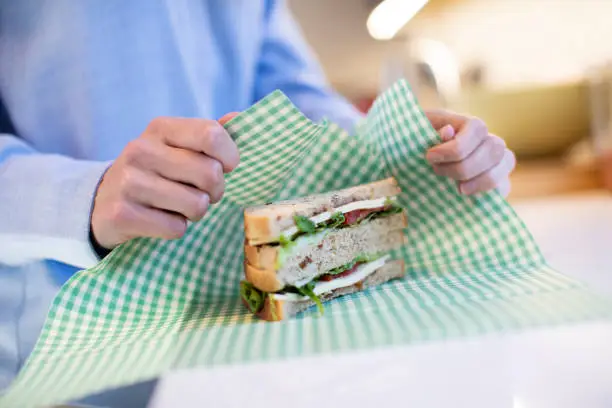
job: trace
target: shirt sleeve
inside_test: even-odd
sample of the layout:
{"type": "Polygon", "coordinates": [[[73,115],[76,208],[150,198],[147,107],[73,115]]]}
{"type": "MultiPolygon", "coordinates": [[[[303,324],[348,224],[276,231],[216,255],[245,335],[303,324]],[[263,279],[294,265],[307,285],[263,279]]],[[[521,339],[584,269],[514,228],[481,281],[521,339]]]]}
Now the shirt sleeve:
{"type": "Polygon", "coordinates": [[[302,112],[313,121],[319,121],[325,117],[351,133],[358,121],[362,118],[362,114],[330,87],[317,60],[304,39],[284,0],[272,0],[267,2],[266,19],[266,30],[262,46],[258,68],[256,91],[256,98],[259,99],[277,89],[283,91],[302,112]]]}
{"type": "Polygon", "coordinates": [[[94,196],[99,182],[110,163],[75,160],[61,155],[41,154],[20,139],[10,134],[0,134],[0,264],[17,265],[40,260],[55,260],[81,268],[87,268],[98,262],[99,258],[89,240],[90,216],[94,196]]]}

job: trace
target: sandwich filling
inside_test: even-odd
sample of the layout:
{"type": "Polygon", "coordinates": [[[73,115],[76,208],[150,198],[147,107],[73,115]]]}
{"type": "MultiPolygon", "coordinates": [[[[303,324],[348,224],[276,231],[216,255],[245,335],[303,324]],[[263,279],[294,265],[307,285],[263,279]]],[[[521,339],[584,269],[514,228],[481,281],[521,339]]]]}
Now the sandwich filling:
{"type": "Polygon", "coordinates": [[[270,296],[271,300],[300,301],[304,301],[311,300],[316,303],[320,313],[323,314],[323,307],[319,296],[337,289],[354,285],[362,281],[381,267],[390,259],[389,255],[379,257],[375,255],[363,255],[356,258],[351,262],[338,268],[335,268],[305,283],[286,287],[281,291],[273,293],[267,293],[259,290],[249,283],[245,281],[241,282],[241,286],[240,290],[242,298],[248,306],[251,312],[258,313],[264,306],[266,297],[270,296]]]}
{"type": "Polygon", "coordinates": [[[397,203],[395,197],[389,197],[372,200],[366,200],[354,202],[337,208],[333,211],[327,211],[309,218],[304,216],[298,215],[294,216],[295,225],[283,231],[279,240],[280,245],[284,247],[289,246],[295,242],[295,239],[303,235],[313,235],[329,229],[349,227],[370,220],[402,212],[404,210],[397,203]]]}

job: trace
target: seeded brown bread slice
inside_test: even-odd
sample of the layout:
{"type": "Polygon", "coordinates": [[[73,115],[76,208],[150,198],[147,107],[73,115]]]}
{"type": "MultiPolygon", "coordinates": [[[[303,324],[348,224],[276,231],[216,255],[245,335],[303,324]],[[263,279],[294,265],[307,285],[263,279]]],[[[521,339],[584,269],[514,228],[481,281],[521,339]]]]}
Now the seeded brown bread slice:
{"type": "Polygon", "coordinates": [[[403,230],[407,225],[407,219],[403,212],[352,227],[329,231],[320,242],[313,245],[299,245],[299,237],[294,246],[290,247],[290,255],[286,255],[282,262],[277,270],[277,260],[281,250],[279,246],[255,246],[245,245],[245,274],[248,281],[259,289],[268,292],[274,292],[305,279],[312,279],[334,268],[347,264],[360,255],[387,252],[405,244],[405,235],[403,230]]]}
{"type": "Polygon", "coordinates": [[[294,226],[294,214],[309,217],[328,211],[332,211],[336,208],[357,201],[369,200],[397,196],[400,192],[397,182],[393,177],[375,182],[328,193],[315,195],[258,206],[245,209],[244,214],[245,237],[249,244],[254,245],[277,242],[283,230],[294,226]]]}
{"type": "MultiPolygon", "coordinates": [[[[337,289],[331,292],[319,295],[322,302],[326,302],[338,297],[365,290],[368,288],[377,286],[392,280],[402,278],[405,274],[405,270],[403,261],[400,260],[387,263],[360,282],[350,286],[337,289]]],[[[266,296],[263,307],[256,315],[260,318],[269,321],[278,321],[290,319],[299,313],[315,305],[314,301],[308,300],[292,301],[275,298],[274,294],[266,296]]]]}

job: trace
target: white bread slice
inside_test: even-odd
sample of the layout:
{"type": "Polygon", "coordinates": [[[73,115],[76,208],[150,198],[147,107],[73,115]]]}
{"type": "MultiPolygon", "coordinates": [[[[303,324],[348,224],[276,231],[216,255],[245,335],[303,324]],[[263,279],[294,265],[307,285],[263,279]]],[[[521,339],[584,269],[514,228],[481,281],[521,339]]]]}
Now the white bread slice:
{"type": "Polygon", "coordinates": [[[245,237],[250,244],[255,245],[273,242],[277,242],[283,230],[294,226],[294,214],[309,217],[328,211],[332,211],[336,208],[357,201],[370,200],[397,196],[400,192],[397,182],[393,177],[376,182],[357,186],[337,191],[315,195],[258,206],[247,208],[244,213],[245,237]]]}
{"type": "Polygon", "coordinates": [[[404,213],[397,213],[390,216],[373,220],[369,222],[352,227],[329,231],[320,242],[310,245],[299,245],[299,238],[289,255],[285,257],[278,270],[276,263],[280,250],[280,246],[255,246],[245,245],[245,270],[246,280],[259,289],[268,292],[276,292],[288,285],[294,285],[301,280],[310,280],[334,268],[347,264],[360,255],[384,252],[397,248],[405,244],[405,236],[402,230],[407,226],[407,220],[404,213]]]}
{"type": "MultiPolygon", "coordinates": [[[[368,288],[380,285],[394,279],[402,278],[405,274],[404,261],[398,260],[389,262],[371,274],[363,280],[353,285],[337,289],[319,296],[322,302],[326,302],[338,297],[364,290],[368,288]]],[[[278,321],[290,319],[299,313],[315,305],[314,301],[308,300],[304,300],[294,301],[275,298],[273,294],[269,294],[265,299],[263,307],[256,315],[260,318],[269,321],[278,321]]]]}

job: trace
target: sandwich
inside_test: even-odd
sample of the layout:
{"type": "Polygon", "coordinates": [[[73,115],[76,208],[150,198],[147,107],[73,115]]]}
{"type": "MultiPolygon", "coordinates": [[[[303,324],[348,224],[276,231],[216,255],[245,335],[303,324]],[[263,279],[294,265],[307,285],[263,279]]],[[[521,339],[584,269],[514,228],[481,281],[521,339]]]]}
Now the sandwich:
{"type": "Polygon", "coordinates": [[[245,260],[244,264],[245,278],[240,285],[240,294],[243,302],[249,310],[260,318],[270,321],[286,320],[315,305],[323,314],[323,302],[345,295],[363,290],[404,276],[404,267],[401,261],[391,259],[389,252],[404,245],[407,219],[404,209],[398,204],[397,198],[400,190],[394,177],[372,183],[357,186],[338,191],[247,208],[244,213],[245,244],[244,249],[245,260]]]}

